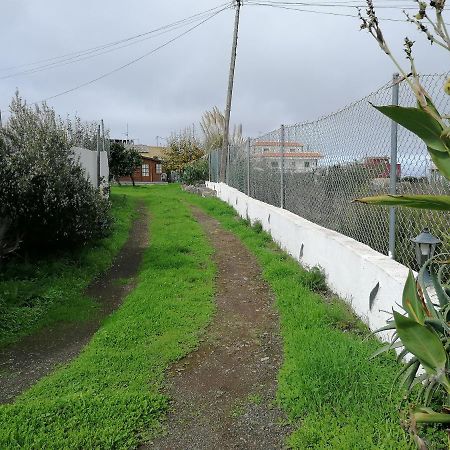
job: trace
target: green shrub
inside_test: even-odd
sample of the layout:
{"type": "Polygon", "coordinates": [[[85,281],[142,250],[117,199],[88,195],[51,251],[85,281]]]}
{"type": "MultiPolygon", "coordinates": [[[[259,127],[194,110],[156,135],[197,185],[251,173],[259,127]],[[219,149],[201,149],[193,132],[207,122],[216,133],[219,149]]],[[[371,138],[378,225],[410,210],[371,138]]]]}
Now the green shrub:
{"type": "Polygon", "coordinates": [[[182,183],[190,185],[198,184],[203,183],[208,179],[208,163],[206,159],[200,159],[188,164],[185,169],[181,178],[182,183]]]}
{"type": "Polygon", "coordinates": [[[314,266],[309,270],[302,273],[302,283],[306,286],[311,290],[315,292],[327,292],[328,288],[326,281],[326,277],[323,269],[319,266],[314,266]]]}
{"type": "Polygon", "coordinates": [[[56,248],[76,246],[104,236],[109,232],[111,223],[109,201],[101,196],[98,190],[91,185],[84,170],[79,164],[71,148],[71,141],[64,125],[51,109],[44,105],[34,109],[27,106],[17,94],[11,104],[11,116],[5,127],[0,130],[0,217],[10,224],[5,239],[19,236],[23,245],[29,249],[56,248]]]}

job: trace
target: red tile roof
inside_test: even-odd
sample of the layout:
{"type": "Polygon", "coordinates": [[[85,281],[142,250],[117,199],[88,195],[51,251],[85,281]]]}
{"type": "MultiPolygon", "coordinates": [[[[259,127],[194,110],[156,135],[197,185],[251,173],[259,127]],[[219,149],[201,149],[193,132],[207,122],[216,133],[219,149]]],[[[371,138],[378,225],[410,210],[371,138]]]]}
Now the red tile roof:
{"type": "MultiPolygon", "coordinates": [[[[320,153],[316,152],[284,152],[284,157],[287,158],[321,158],[323,157],[320,153]]],[[[265,152],[263,153],[259,153],[254,156],[265,157],[281,157],[282,153],[269,152],[265,152]]]]}
{"type": "MultiPolygon", "coordinates": [[[[278,141],[258,141],[253,144],[255,146],[274,146],[281,147],[281,143],[278,141]]],[[[286,147],[303,147],[304,145],[300,143],[296,142],[285,142],[284,145],[286,147]]]]}

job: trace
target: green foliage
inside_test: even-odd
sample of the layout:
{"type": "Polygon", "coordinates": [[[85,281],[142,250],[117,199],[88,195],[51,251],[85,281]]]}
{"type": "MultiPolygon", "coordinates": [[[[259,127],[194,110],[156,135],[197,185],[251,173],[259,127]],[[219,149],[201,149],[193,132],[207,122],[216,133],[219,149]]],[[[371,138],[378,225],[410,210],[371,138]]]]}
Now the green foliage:
{"type": "Polygon", "coordinates": [[[394,206],[403,206],[420,209],[435,210],[447,211],[450,210],[450,196],[442,195],[382,195],[378,196],[368,197],[357,199],[358,202],[375,205],[394,206]]]}
{"type": "Polygon", "coordinates": [[[181,135],[173,135],[168,141],[168,147],[164,163],[166,172],[174,171],[182,173],[189,164],[201,158],[204,154],[204,153],[196,139],[192,137],[188,132],[181,135]]]}
{"type": "Polygon", "coordinates": [[[208,161],[203,158],[188,164],[185,168],[183,174],[181,178],[182,183],[190,185],[194,185],[200,183],[204,183],[208,178],[208,161]]]}
{"type": "MultiPolygon", "coordinates": [[[[265,234],[256,232],[242,221],[235,220],[234,212],[232,208],[216,199],[200,199],[185,192],[186,201],[194,203],[219,220],[223,226],[238,235],[257,257],[263,271],[263,275],[275,294],[281,321],[281,329],[284,345],[284,358],[278,381],[278,401],[288,414],[296,430],[289,440],[289,446],[298,449],[378,449],[410,449],[413,445],[409,437],[402,429],[399,423],[397,408],[402,396],[399,392],[390,393],[392,382],[398,367],[392,354],[369,362],[369,357],[380,343],[372,337],[362,338],[360,334],[368,334],[367,328],[351,314],[348,308],[336,299],[328,300],[311,291],[305,283],[309,276],[298,264],[265,239],[265,234]]],[[[442,438],[440,433],[436,439],[442,438]]]]}
{"type": "Polygon", "coordinates": [[[120,177],[131,177],[134,186],[133,173],[141,164],[141,157],[138,151],[133,148],[126,148],[123,144],[114,142],[110,144],[109,159],[109,167],[110,179],[118,181],[120,177]]]}
{"type": "Polygon", "coordinates": [[[46,257],[12,258],[0,267],[0,347],[41,328],[60,321],[81,321],[90,317],[97,307],[95,303],[84,295],[84,289],[97,274],[107,269],[115,255],[126,241],[134,214],[134,203],[127,198],[112,193],[112,214],[114,218],[114,224],[111,235],[77,251],[63,252],[46,257]]]}
{"type": "Polygon", "coordinates": [[[256,233],[262,233],[263,231],[263,227],[261,222],[257,220],[253,223],[252,227],[253,229],[256,233]]]}
{"type": "Polygon", "coordinates": [[[318,266],[314,266],[309,270],[304,273],[304,277],[302,279],[303,284],[308,287],[311,291],[316,292],[323,293],[327,291],[328,287],[326,281],[326,277],[324,272],[322,268],[318,266]]]}
{"type": "Polygon", "coordinates": [[[145,200],[151,209],[152,219],[150,225],[151,244],[146,250],[136,288],[125,300],[122,306],[109,317],[80,355],[73,362],[40,381],[11,404],[0,406],[0,449],[130,449],[147,440],[160,428],[159,419],[167,411],[168,401],[161,393],[165,371],[170,363],[180,358],[197,346],[199,333],[207,324],[213,312],[212,300],[215,271],[211,260],[212,250],[201,229],[179,198],[179,191],[166,186],[139,187],[138,189],[114,187],[111,192],[145,200]]]}
{"type": "Polygon", "coordinates": [[[44,105],[34,109],[27,106],[17,94],[10,105],[11,115],[5,127],[0,130],[0,217],[8,221],[9,226],[6,238],[13,239],[19,237],[23,246],[29,249],[45,251],[51,248],[74,247],[107,235],[110,229],[111,222],[109,201],[101,196],[98,190],[93,187],[87,178],[84,170],[76,161],[66,129],[56,116],[53,110],[44,105]]]}

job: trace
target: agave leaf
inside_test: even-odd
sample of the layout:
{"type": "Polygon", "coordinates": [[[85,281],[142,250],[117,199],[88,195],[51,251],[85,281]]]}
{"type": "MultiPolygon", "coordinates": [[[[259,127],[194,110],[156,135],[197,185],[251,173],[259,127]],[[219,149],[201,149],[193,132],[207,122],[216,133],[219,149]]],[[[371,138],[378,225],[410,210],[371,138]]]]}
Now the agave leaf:
{"type": "Polygon", "coordinates": [[[442,413],[438,413],[429,408],[418,408],[413,414],[416,423],[446,423],[446,424],[450,423],[450,414],[442,413]]]}
{"type": "Polygon", "coordinates": [[[420,366],[420,362],[417,360],[411,363],[405,371],[399,382],[400,385],[405,387],[408,391],[410,391],[414,382],[416,378],[417,372],[420,366]]]}
{"type": "Polygon", "coordinates": [[[396,328],[395,323],[395,321],[391,320],[393,321],[387,321],[387,325],[386,325],[383,327],[377,329],[371,334],[375,334],[384,331],[392,330],[396,328]]]}
{"type": "MultiPolygon", "coordinates": [[[[423,325],[426,313],[422,302],[418,295],[416,283],[414,276],[411,270],[409,270],[408,276],[404,287],[402,299],[402,305],[404,309],[408,314],[408,317],[423,325]]],[[[394,313],[394,319],[395,317],[395,311],[394,313]]]]}
{"type": "Polygon", "coordinates": [[[370,357],[370,359],[374,359],[377,356],[383,353],[399,347],[401,347],[404,345],[400,342],[394,342],[396,343],[392,343],[386,344],[381,347],[374,352],[370,357]]]}
{"type": "MultiPolygon", "coordinates": [[[[354,201],[367,204],[390,206],[401,206],[419,209],[436,210],[441,210],[446,211],[450,210],[450,196],[444,195],[395,195],[388,194],[384,195],[359,198],[354,201]]],[[[449,179],[450,177],[450,170],[449,172],[449,179]]],[[[450,162],[450,156],[449,158],[449,164],[450,162]]]]}
{"type": "Polygon", "coordinates": [[[438,278],[434,271],[430,270],[431,277],[433,285],[434,288],[440,305],[442,307],[446,306],[450,301],[449,297],[439,282],[438,278]]]}
{"type": "MultiPolygon", "coordinates": [[[[399,370],[394,379],[394,383],[396,383],[405,372],[413,365],[418,362],[417,358],[413,357],[407,362],[407,363],[403,365],[403,367],[399,370]]],[[[420,363],[419,364],[417,367],[419,367],[420,363]]]]}
{"type": "Polygon", "coordinates": [[[447,358],[445,350],[437,334],[416,321],[404,316],[397,312],[394,312],[394,317],[397,327],[397,331],[403,344],[408,351],[418,358],[419,361],[427,372],[434,375],[442,373],[445,369],[447,358]]]}
{"type": "Polygon", "coordinates": [[[444,329],[445,323],[441,321],[438,319],[425,319],[425,320],[424,324],[429,326],[430,327],[435,331],[440,334],[443,334],[445,331],[445,327],[444,329]]]}
{"type": "Polygon", "coordinates": [[[441,137],[443,131],[443,127],[439,121],[423,110],[412,107],[388,106],[373,106],[379,111],[394,121],[415,134],[424,141],[427,146],[437,151],[444,153],[450,152],[441,137]]]}
{"type": "Polygon", "coordinates": [[[445,176],[449,181],[450,177],[450,156],[448,153],[444,153],[436,150],[430,147],[426,147],[434,163],[439,170],[441,174],[445,176]]]}
{"type": "Polygon", "coordinates": [[[405,348],[398,354],[397,359],[398,362],[402,361],[404,357],[408,354],[408,350],[405,348]]]}
{"type": "Polygon", "coordinates": [[[429,405],[432,399],[434,394],[439,386],[439,382],[437,381],[438,380],[432,379],[424,391],[423,398],[424,405],[427,406],[429,405]]]}
{"type": "Polygon", "coordinates": [[[416,376],[416,377],[411,387],[412,390],[416,385],[420,384],[424,384],[422,383],[430,378],[430,377],[428,374],[424,373],[419,376],[416,376]]]}

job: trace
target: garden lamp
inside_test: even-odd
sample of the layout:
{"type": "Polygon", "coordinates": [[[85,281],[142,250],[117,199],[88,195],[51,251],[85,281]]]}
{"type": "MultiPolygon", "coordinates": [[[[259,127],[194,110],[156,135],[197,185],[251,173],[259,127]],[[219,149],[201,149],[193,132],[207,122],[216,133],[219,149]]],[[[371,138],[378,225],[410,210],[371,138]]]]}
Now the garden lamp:
{"type": "Polygon", "coordinates": [[[433,257],[436,247],[441,241],[438,238],[431,234],[426,227],[420,234],[410,240],[415,244],[416,260],[419,267],[422,267],[425,262],[433,257]]]}

